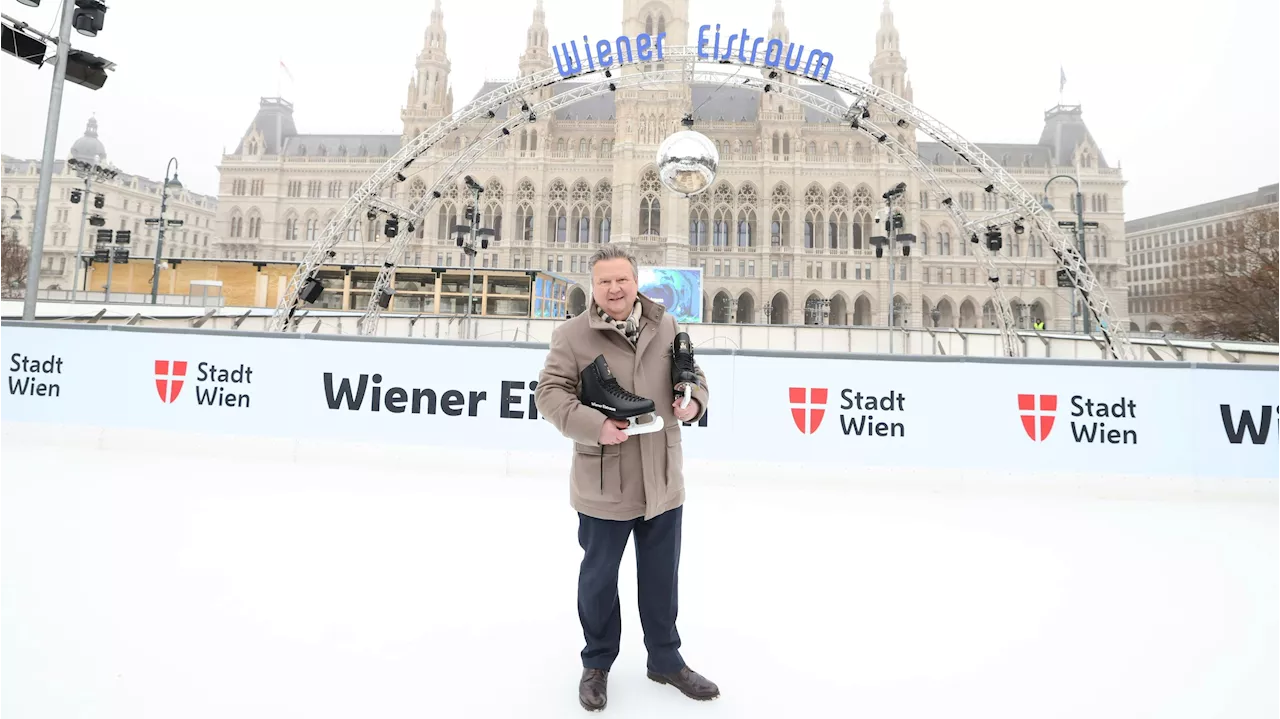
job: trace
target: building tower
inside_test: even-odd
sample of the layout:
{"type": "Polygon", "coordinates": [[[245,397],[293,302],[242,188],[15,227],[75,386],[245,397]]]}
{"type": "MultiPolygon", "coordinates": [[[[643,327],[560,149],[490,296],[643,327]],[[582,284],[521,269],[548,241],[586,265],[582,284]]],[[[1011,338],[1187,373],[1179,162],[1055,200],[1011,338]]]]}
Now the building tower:
{"type": "Polygon", "coordinates": [[[451,64],[448,58],[446,46],[447,37],[443,23],[443,14],[440,0],[435,0],[429,25],[424,34],[424,47],[417,57],[415,74],[411,79],[408,87],[406,104],[401,113],[405,125],[404,134],[406,138],[414,137],[435,123],[453,112],[453,95],[449,83],[451,64]]]}
{"type": "Polygon", "coordinates": [[[900,51],[898,31],[894,25],[892,12],[889,5],[889,0],[884,0],[880,20],[880,25],[876,37],[876,53],[870,67],[870,71],[873,83],[878,87],[885,89],[907,100],[912,102],[912,91],[909,82],[906,78],[907,68],[906,62],[900,51]]]}
{"type": "Polygon", "coordinates": [[[549,47],[549,34],[545,21],[545,13],[542,0],[537,0],[533,15],[533,20],[527,31],[526,47],[519,60],[519,71],[522,78],[553,67],[549,47]]]}
{"type": "MultiPolygon", "coordinates": [[[[803,108],[795,101],[776,94],[764,93],[759,96],[762,137],[761,152],[768,158],[779,160],[789,159],[796,147],[802,145],[800,133],[803,123],[803,108]]],[[[775,39],[781,40],[784,54],[791,40],[781,0],[775,0],[771,24],[765,42],[775,39]]],[[[776,78],[772,78],[768,82],[798,86],[798,78],[790,73],[779,71],[776,78]]]]}
{"type": "MultiPolygon", "coordinates": [[[[614,93],[616,118],[613,191],[615,220],[613,242],[631,243],[631,249],[644,264],[659,264],[667,253],[659,243],[664,240],[673,252],[687,256],[687,223],[679,218],[687,218],[687,203],[662,187],[646,169],[652,166],[657,148],[669,135],[681,129],[680,119],[693,108],[693,93],[686,83],[677,82],[663,85],[632,86],[614,93]]],[[[623,0],[621,34],[632,38],[644,32],[653,38],[654,47],[652,61],[644,64],[636,55],[634,65],[625,66],[620,72],[627,73],[673,69],[657,59],[656,45],[661,34],[664,48],[687,45],[689,32],[689,0],[623,0]]]]}

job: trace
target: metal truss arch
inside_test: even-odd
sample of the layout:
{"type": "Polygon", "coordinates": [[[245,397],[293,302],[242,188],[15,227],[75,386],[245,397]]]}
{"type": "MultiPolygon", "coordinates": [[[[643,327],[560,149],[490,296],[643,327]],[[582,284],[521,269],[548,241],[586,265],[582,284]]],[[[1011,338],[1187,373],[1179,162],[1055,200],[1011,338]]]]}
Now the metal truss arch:
{"type": "MultiPolygon", "coordinates": [[[[992,192],[1005,197],[1012,209],[1002,223],[1019,219],[1046,239],[1083,294],[1114,357],[1131,359],[1126,328],[1110,317],[1110,308],[1095,277],[1050,216],[1020,184],[976,146],[900,97],[880,88],[837,73],[821,78],[791,74],[825,84],[855,97],[849,108],[790,83],[776,82],[785,69],[729,60],[710,62],[699,57],[696,47],[668,47],[661,70],[642,70],[638,65],[599,69],[562,78],[554,68],[515,81],[483,95],[411,140],[364,183],[311,247],[291,281],[272,319],[272,330],[291,330],[303,287],[325,261],[331,259],[344,230],[365,204],[372,210],[390,213],[412,224],[423,222],[436,202],[466,168],[516,128],[534,121],[536,117],[595,95],[644,84],[715,83],[782,95],[843,122],[879,143],[945,202],[940,203],[966,232],[991,224],[996,218],[970,218],[951,198],[947,187],[917,154],[875,123],[869,110],[873,104],[945,145],[988,180],[992,192]],[[377,192],[390,181],[405,182],[404,170],[423,154],[453,133],[477,121],[495,118],[498,107],[519,104],[520,112],[512,112],[460,151],[423,196],[407,208],[381,199],[377,192]],[[589,76],[598,78],[536,103],[528,102],[539,88],[589,76]],[[760,70],[760,77],[740,74],[745,67],[760,70]],[[725,66],[739,66],[732,73],[725,66]]],[[[983,267],[992,288],[1005,355],[1020,356],[1022,346],[990,252],[979,242],[974,256],[983,267]]],[[[372,334],[382,310],[379,299],[391,291],[391,276],[414,233],[406,231],[393,239],[372,294],[370,304],[360,322],[360,333],[372,334]]]]}

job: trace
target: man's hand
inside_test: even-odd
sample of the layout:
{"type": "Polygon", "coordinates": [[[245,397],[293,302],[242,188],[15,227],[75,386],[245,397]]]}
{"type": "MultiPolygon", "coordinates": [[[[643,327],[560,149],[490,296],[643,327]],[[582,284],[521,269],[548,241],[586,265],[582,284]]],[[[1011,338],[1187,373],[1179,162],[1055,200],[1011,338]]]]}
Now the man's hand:
{"type": "Polygon", "coordinates": [[[623,431],[631,424],[624,420],[606,419],[601,428],[598,440],[601,445],[608,445],[619,444],[626,440],[629,436],[623,431]]]}
{"type": "Polygon", "coordinates": [[[682,409],[681,406],[684,400],[684,397],[677,397],[673,403],[673,408],[676,418],[682,422],[689,422],[698,416],[700,412],[700,405],[697,399],[690,399],[688,406],[682,409]]]}

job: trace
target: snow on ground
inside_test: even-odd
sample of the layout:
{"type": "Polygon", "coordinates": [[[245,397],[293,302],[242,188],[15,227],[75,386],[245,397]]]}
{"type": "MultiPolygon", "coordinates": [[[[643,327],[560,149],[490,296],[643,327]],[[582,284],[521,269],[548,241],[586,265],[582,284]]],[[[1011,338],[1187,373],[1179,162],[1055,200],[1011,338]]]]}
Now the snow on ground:
{"type": "MultiPolygon", "coordinates": [[[[344,458],[340,448],[315,458],[237,450],[223,438],[207,437],[208,451],[193,453],[141,441],[100,451],[84,443],[38,442],[6,423],[2,457],[1,714],[14,717],[128,719],[258,717],[576,717],[580,638],[574,596],[579,548],[562,465],[553,462],[519,478],[436,466],[420,452],[374,466],[344,458]]],[[[687,661],[722,686],[722,699],[701,704],[646,679],[630,549],[623,564],[624,649],[611,674],[608,717],[894,717],[1246,719],[1277,716],[1278,543],[1276,485],[1233,494],[1137,492],[1110,498],[1046,486],[1014,491],[936,476],[903,483],[863,470],[838,483],[796,472],[767,481],[691,468],[681,574],[681,632],[687,661]]]]}

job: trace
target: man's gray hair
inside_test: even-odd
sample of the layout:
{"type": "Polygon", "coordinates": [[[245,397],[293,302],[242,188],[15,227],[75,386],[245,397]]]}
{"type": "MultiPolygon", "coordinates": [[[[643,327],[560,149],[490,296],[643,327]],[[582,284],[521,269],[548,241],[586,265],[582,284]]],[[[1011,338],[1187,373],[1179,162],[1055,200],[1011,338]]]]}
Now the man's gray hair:
{"type": "Polygon", "coordinates": [[[607,244],[598,249],[590,258],[589,263],[589,272],[593,273],[595,264],[601,261],[617,259],[625,259],[629,261],[632,267],[634,279],[638,280],[638,264],[636,258],[631,254],[621,245],[607,244]]]}

